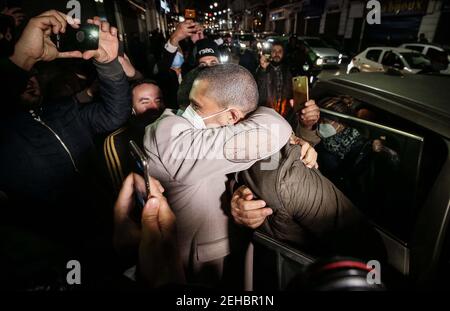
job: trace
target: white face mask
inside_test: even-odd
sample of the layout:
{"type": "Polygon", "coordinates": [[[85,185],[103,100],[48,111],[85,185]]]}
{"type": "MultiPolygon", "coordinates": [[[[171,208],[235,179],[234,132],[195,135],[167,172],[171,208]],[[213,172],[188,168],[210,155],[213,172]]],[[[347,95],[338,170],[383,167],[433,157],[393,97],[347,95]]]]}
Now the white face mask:
{"type": "Polygon", "coordinates": [[[203,121],[213,117],[230,110],[231,108],[226,109],[222,111],[215,113],[209,116],[203,118],[197,114],[197,112],[193,109],[191,105],[189,105],[183,113],[182,116],[183,117],[193,124],[196,129],[203,129],[207,128],[206,124],[203,121]]]}
{"type": "Polygon", "coordinates": [[[320,137],[323,138],[328,138],[333,136],[336,135],[337,132],[335,128],[330,124],[328,124],[320,123],[319,125],[318,132],[320,137]]]}

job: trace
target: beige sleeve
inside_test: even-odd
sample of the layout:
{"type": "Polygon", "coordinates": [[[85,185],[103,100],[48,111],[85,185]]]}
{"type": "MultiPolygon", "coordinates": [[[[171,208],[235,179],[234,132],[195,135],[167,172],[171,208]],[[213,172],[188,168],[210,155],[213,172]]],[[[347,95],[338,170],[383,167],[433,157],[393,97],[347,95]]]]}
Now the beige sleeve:
{"type": "Polygon", "coordinates": [[[158,126],[155,143],[157,147],[159,156],[166,170],[174,180],[187,184],[194,182],[199,179],[219,174],[223,175],[248,169],[257,161],[267,158],[277,152],[288,142],[292,129],[286,120],[272,109],[260,107],[246,119],[235,125],[204,129],[195,129],[188,121],[181,117],[173,116],[161,121],[158,126]]]}

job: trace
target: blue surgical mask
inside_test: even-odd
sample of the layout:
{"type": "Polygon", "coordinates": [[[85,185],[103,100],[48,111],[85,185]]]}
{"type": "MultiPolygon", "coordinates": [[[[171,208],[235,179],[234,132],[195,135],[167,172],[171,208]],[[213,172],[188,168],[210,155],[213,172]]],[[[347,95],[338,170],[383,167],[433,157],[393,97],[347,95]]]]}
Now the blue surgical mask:
{"type": "Polygon", "coordinates": [[[174,68],[181,68],[184,62],[184,55],[179,52],[177,52],[175,57],[172,63],[171,67],[174,68]]]}
{"type": "Polygon", "coordinates": [[[337,132],[335,128],[330,124],[322,123],[320,123],[318,129],[319,136],[324,139],[334,136],[337,132]]]}
{"type": "Polygon", "coordinates": [[[182,116],[183,117],[193,124],[196,129],[203,129],[207,128],[206,123],[205,125],[204,120],[206,120],[228,111],[232,108],[228,108],[219,112],[218,112],[206,117],[203,117],[199,116],[197,112],[193,109],[191,105],[189,105],[183,113],[182,116]]]}

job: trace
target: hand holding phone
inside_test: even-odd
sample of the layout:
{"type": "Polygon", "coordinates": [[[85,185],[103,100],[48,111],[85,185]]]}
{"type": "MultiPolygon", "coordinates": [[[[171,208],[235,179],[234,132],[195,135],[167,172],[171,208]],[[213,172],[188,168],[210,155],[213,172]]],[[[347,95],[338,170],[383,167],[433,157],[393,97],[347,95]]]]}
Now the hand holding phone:
{"type": "Polygon", "coordinates": [[[135,171],[136,169],[136,173],[140,174],[144,179],[145,183],[145,193],[146,199],[150,197],[151,195],[150,179],[151,179],[149,171],[149,166],[147,158],[145,155],[135,142],[131,140],[129,143],[130,149],[131,154],[135,162],[136,166],[135,171]]]}
{"type": "Polygon", "coordinates": [[[67,27],[65,33],[60,33],[54,36],[52,41],[55,43],[56,47],[59,52],[76,51],[84,52],[90,50],[97,50],[99,46],[99,26],[91,24],[81,25],[78,29],[67,27]]]}
{"type": "Polygon", "coordinates": [[[295,113],[297,113],[302,110],[305,106],[305,104],[309,99],[309,92],[308,77],[306,76],[297,76],[299,77],[294,77],[292,80],[293,86],[294,104],[293,108],[295,113]]]}
{"type": "Polygon", "coordinates": [[[196,18],[196,10],[192,9],[185,9],[185,13],[184,16],[185,20],[191,20],[195,22],[196,18]]]}

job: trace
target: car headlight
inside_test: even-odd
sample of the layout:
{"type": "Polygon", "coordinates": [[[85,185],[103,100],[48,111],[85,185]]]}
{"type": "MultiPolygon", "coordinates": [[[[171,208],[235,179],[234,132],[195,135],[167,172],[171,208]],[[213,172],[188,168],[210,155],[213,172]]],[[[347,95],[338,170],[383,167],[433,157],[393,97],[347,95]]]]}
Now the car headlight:
{"type": "Polygon", "coordinates": [[[321,59],[320,56],[316,61],[316,65],[320,66],[323,65],[324,61],[322,57],[321,59]]]}
{"type": "Polygon", "coordinates": [[[262,48],[262,46],[260,42],[257,43],[257,48],[260,49],[262,48]]]}
{"type": "Polygon", "coordinates": [[[340,53],[338,57],[340,58],[339,59],[343,58],[343,55],[341,54],[340,53]]]}
{"type": "Polygon", "coordinates": [[[227,55],[221,55],[220,58],[220,62],[223,64],[228,62],[229,58],[229,56],[227,55]]]}
{"type": "Polygon", "coordinates": [[[246,48],[246,45],[242,43],[240,43],[240,47],[242,48],[246,48]]]}
{"type": "Polygon", "coordinates": [[[270,47],[270,43],[268,42],[264,42],[263,45],[264,50],[265,49],[269,49],[270,47]]]}

